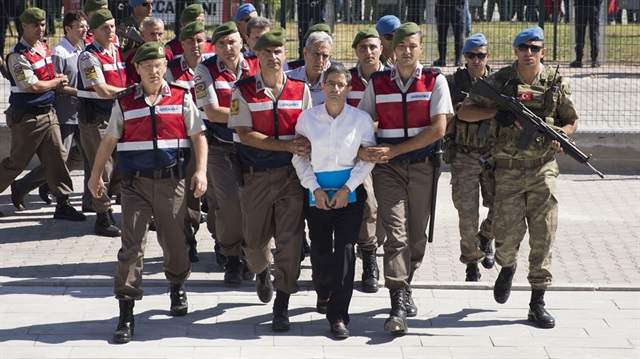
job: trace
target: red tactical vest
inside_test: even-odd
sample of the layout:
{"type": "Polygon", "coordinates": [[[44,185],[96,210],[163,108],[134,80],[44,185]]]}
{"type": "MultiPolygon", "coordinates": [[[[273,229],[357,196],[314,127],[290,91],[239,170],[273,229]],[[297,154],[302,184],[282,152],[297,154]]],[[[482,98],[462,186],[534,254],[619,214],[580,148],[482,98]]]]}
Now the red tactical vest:
{"type": "Polygon", "coordinates": [[[178,162],[178,158],[185,158],[184,164],[188,163],[190,155],[190,147],[183,116],[183,103],[186,93],[185,89],[171,85],[165,85],[162,90],[162,98],[160,102],[152,107],[148,106],[144,100],[144,95],[140,86],[136,86],[135,91],[120,98],[119,103],[124,117],[124,130],[117,146],[120,170],[124,172],[158,170],[175,166],[178,162]]]}
{"type": "Polygon", "coordinates": [[[357,67],[354,67],[349,70],[351,74],[352,78],[351,85],[351,90],[347,96],[347,104],[357,108],[363,96],[366,86],[362,81],[359,76],[358,72],[357,67]]]}
{"type": "MultiPolygon", "coordinates": [[[[80,54],[80,59],[84,59],[84,57],[94,55],[100,61],[104,78],[106,84],[122,88],[127,87],[126,65],[123,61],[122,53],[120,48],[116,46],[115,52],[116,56],[115,62],[108,53],[102,53],[102,48],[98,49],[94,42],[86,47],[84,52],[80,54]]],[[[110,113],[113,105],[113,100],[102,99],[95,91],[92,86],[85,85],[82,80],[82,76],[78,75],[78,89],[80,90],[77,96],[85,98],[90,102],[102,113],[110,113]]]]}
{"type": "MultiPolygon", "coordinates": [[[[374,73],[371,79],[374,87],[376,98],[375,110],[378,117],[378,126],[377,137],[378,143],[384,143],[395,144],[404,142],[420,133],[431,125],[430,108],[430,98],[439,72],[423,68],[419,79],[414,79],[411,85],[406,93],[402,93],[393,79],[396,69],[374,73]]],[[[401,156],[397,160],[422,158],[428,156],[431,149],[429,145],[427,148],[420,149],[401,156]]]]}
{"type": "MultiPolygon", "coordinates": [[[[11,52],[16,54],[25,56],[31,65],[34,74],[39,80],[44,81],[51,80],[55,78],[54,68],[47,45],[43,42],[40,42],[45,52],[44,58],[33,48],[24,46],[21,42],[18,42],[11,52]]],[[[55,90],[51,90],[43,93],[29,93],[18,88],[14,80],[13,76],[9,76],[11,87],[11,93],[9,99],[11,106],[19,108],[30,107],[47,107],[53,105],[55,98],[55,90]]]]}
{"type": "MultiPolygon", "coordinates": [[[[251,111],[252,127],[255,131],[277,139],[290,140],[294,138],[297,120],[302,111],[304,89],[306,85],[305,82],[287,78],[285,85],[277,101],[273,102],[264,92],[262,83],[254,76],[237,82],[235,87],[239,88],[251,111]]],[[[276,168],[291,165],[292,154],[288,152],[267,151],[244,145],[237,142],[239,158],[246,165],[267,168],[276,168]]]]}
{"type": "MultiPolygon", "coordinates": [[[[211,75],[219,106],[229,108],[232,94],[232,90],[236,81],[247,78],[254,75],[260,71],[260,66],[258,58],[254,56],[249,57],[244,59],[241,65],[243,69],[241,77],[237,79],[230,72],[225,70],[225,65],[221,60],[218,65],[218,57],[215,56],[202,62],[207,68],[211,75]]],[[[227,127],[225,123],[216,123],[206,120],[205,124],[219,140],[230,143],[233,143],[233,131],[227,127]]]]}
{"type": "Polygon", "coordinates": [[[194,103],[196,103],[195,88],[194,89],[195,84],[193,76],[189,70],[189,67],[183,57],[179,57],[169,61],[168,66],[169,70],[170,70],[175,82],[185,87],[189,87],[194,103]]]}

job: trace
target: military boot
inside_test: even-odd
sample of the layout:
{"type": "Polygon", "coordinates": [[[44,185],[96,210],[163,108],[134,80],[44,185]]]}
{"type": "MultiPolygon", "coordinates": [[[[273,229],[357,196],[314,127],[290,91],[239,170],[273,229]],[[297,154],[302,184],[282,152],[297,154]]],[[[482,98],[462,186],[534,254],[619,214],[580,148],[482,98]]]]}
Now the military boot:
{"type": "Polygon", "coordinates": [[[418,309],[412,297],[412,289],[407,289],[406,291],[405,304],[405,308],[407,313],[407,317],[413,317],[417,316],[418,312],[418,309]]]}
{"type": "Polygon", "coordinates": [[[290,294],[277,290],[275,301],[274,299],[273,311],[272,330],[278,332],[289,331],[290,328],[290,324],[288,312],[288,306],[289,302],[290,294]]]}
{"type": "Polygon", "coordinates": [[[362,280],[362,291],[369,293],[374,293],[378,291],[379,287],[378,281],[379,277],[379,269],[377,264],[375,250],[368,251],[366,250],[360,250],[363,265],[362,280]]]}
{"type": "Polygon", "coordinates": [[[268,303],[272,299],[273,293],[273,287],[271,282],[270,265],[269,263],[264,271],[256,275],[256,291],[259,299],[264,303],[268,303]]]}
{"type": "Polygon", "coordinates": [[[492,247],[492,240],[483,236],[482,234],[478,233],[478,236],[480,240],[480,249],[485,253],[485,257],[482,262],[483,268],[490,269],[494,267],[494,251],[492,247]]]}
{"type": "Polygon", "coordinates": [[[230,285],[240,285],[242,281],[241,270],[242,265],[240,261],[240,256],[228,256],[227,261],[225,266],[224,283],[230,285]]]}
{"type": "Polygon", "coordinates": [[[173,316],[183,316],[187,314],[188,308],[188,304],[186,292],[184,287],[184,283],[170,283],[170,298],[171,302],[170,307],[170,314],[173,316]]]}
{"type": "Polygon", "coordinates": [[[510,267],[502,267],[502,268],[496,280],[494,287],[494,298],[496,302],[502,304],[506,303],[510,295],[514,275],[517,267],[516,262],[510,267]]]}
{"type": "Polygon", "coordinates": [[[406,291],[403,287],[399,289],[390,290],[391,306],[390,317],[385,321],[384,326],[385,331],[387,331],[393,334],[406,334],[408,330],[407,319],[407,314],[405,305],[406,291]]]}
{"type": "Polygon", "coordinates": [[[74,221],[86,221],[86,216],[78,211],[69,203],[68,196],[63,196],[58,198],[56,208],[54,214],[54,219],[60,219],[74,221]]]}
{"type": "Polygon", "coordinates": [[[469,263],[467,264],[466,273],[466,277],[465,281],[470,282],[477,282],[480,280],[481,276],[477,263],[469,263]]]}
{"type": "Polygon", "coordinates": [[[199,255],[197,249],[197,241],[195,237],[196,236],[187,236],[186,241],[189,246],[189,251],[188,253],[190,262],[195,263],[195,262],[199,262],[199,255]]]}
{"type": "Polygon", "coordinates": [[[555,328],[555,318],[544,308],[545,304],[544,299],[545,290],[540,290],[532,289],[531,300],[529,306],[528,321],[536,323],[538,327],[543,328],[555,328]]]}
{"type": "Polygon", "coordinates": [[[97,213],[96,221],[94,227],[94,233],[100,236],[111,237],[117,237],[121,236],[121,232],[119,228],[115,226],[112,222],[108,212],[101,213],[97,213]]]}
{"type": "Polygon", "coordinates": [[[134,300],[119,300],[119,310],[120,308],[119,321],[116,330],[113,335],[113,341],[116,343],[126,343],[130,342],[134,333],[134,329],[135,323],[133,314],[134,300]]]}

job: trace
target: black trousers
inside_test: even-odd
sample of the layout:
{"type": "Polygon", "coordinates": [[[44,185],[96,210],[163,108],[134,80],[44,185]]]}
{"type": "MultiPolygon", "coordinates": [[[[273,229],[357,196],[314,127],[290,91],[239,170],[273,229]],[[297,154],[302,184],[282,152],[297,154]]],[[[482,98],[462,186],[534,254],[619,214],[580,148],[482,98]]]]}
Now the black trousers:
{"type": "Polygon", "coordinates": [[[352,296],[354,283],[355,259],[354,247],[358,237],[366,198],[366,192],[361,184],[356,190],[357,201],[350,203],[345,207],[340,209],[324,210],[309,206],[307,210],[307,220],[311,242],[312,278],[318,298],[329,299],[326,317],[331,324],[341,319],[346,325],[350,321],[348,310],[352,296]]]}
{"type": "Polygon", "coordinates": [[[596,61],[599,54],[599,48],[598,44],[600,25],[600,6],[588,5],[581,5],[577,4],[575,7],[575,11],[576,51],[576,58],[578,61],[582,61],[584,53],[585,39],[586,30],[588,25],[589,31],[589,35],[591,50],[591,57],[592,61],[596,61]]]}
{"type": "Polygon", "coordinates": [[[465,15],[464,5],[444,6],[441,5],[437,7],[438,16],[437,23],[439,60],[446,60],[447,38],[448,27],[451,26],[453,30],[454,40],[455,60],[460,62],[461,56],[461,50],[463,46],[463,32],[466,13],[465,15]]]}

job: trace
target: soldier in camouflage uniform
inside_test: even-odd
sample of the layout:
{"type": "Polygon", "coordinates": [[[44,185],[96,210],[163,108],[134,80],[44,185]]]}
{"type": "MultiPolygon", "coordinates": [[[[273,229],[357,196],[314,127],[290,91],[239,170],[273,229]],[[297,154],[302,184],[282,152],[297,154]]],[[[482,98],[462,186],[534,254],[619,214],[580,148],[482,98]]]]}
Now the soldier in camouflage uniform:
{"type": "Polygon", "coordinates": [[[134,8],[131,15],[118,24],[116,30],[116,34],[119,40],[120,46],[125,58],[127,57],[132,50],[141,46],[144,42],[140,35],[142,21],[146,18],[152,15],[153,0],[129,0],[129,5],[134,8]],[[136,30],[133,36],[126,36],[130,29],[136,30]],[[132,39],[137,33],[138,40],[132,39]]]}
{"type": "MultiPolygon", "coordinates": [[[[502,267],[494,287],[494,298],[499,303],[504,303],[508,300],[516,267],[518,250],[528,228],[530,248],[528,280],[532,288],[528,320],[543,328],[554,328],[556,319],[544,308],[544,296],[546,288],[552,283],[550,264],[557,226],[558,208],[556,179],[560,171],[553,155],[562,150],[558,142],[550,142],[539,134],[533,134],[530,142],[524,150],[518,147],[523,131],[510,112],[498,110],[495,102],[483,97],[472,89],[470,96],[466,99],[458,113],[459,117],[467,121],[479,121],[493,117],[500,125],[497,142],[492,151],[495,162],[494,233],[496,241],[495,259],[502,267]]],[[[545,54],[543,30],[537,26],[523,30],[515,39],[513,45],[517,61],[512,65],[503,68],[489,78],[488,82],[501,93],[518,98],[524,105],[558,131],[571,135],[576,131],[578,118],[569,87],[562,77],[555,70],[545,67],[540,61],[545,54]]]]}
{"type": "MultiPolygon", "coordinates": [[[[472,123],[454,117],[448,122],[447,129],[444,160],[451,165],[452,198],[459,217],[460,246],[461,252],[460,261],[466,265],[466,281],[479,281],[481,277],[477,263],[481,262],[487,270],[494,267],[494,258],[491,242],[493,238],[492,221],[493,194],[491,184],[492,171],[481,164],[480,158],[486,159],[495,141],[496,124],[489,119],[472,123]],[[483,199],[482,205],[490,209],[488,215],[482,222],[478,232],[479,218],[479,194],[483,199]]],[[[487,46],[487,42],[483,34],[475,34],[467,39],[462,50],[467,65],[447,77],[454,108],[458,108],[477,79],[488,77],[492,72],[487,62],[490,57],[487,46]]]]}

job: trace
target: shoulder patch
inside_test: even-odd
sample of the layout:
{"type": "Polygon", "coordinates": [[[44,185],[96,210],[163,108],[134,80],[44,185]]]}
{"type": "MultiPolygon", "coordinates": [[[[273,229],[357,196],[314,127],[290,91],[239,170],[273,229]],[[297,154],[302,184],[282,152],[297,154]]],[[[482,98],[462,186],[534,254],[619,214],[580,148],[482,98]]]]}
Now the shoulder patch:
{"type": "Polygon", "coordinates": [[[204,82],[196,82],[194,86],[194,88],[196,95],[196,99],[198,100],[206,98],[206,84],[205,86],[204,82]]]}
{"type": "Polygon", "coordinates": [[[87,80],[93,80],[97,78],[97,75],[96,70],[94,66],[89,66],[84,69],[84,73],[87,80]]]}
{"type": "Polygon", "coordinates": [[[230,103],[230,115],[238,115],[239,111],[239,100],[237,99],[232,99],[230,103]]]}
{"type": "Polygon", "coordinates": [[[173,87],[176,87],[182,89],[186,91],[190,91],[190,88],[182,84],[176,82],[172,82],[169,84],[173,87]]]}
{"type": "Polygon", "coordinates": [[[22,67],[16,67],[18,68],[14,68],[14,74],[17,82],[26,80],[26,76],[22,67]]]}

